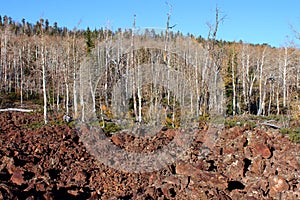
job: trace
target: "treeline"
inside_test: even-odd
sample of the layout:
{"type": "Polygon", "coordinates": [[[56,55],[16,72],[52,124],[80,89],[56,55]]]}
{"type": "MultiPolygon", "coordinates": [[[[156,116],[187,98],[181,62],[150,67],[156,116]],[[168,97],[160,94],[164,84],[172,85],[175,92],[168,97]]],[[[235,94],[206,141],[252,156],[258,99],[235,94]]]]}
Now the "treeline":
{"type": "MultiPolygon", "coordinates": [[[[111,83],[117,72],[123,66],[129,66],[128,62],[141,62],[141,60],[151,60],[155,51],[151,52],[144,47],[138,47],[138,43],[152,43],[157,49],[161,49],[162,59],[166,65],[175,66],[174,62],[178,62],[170,52],[180,51],[180,55],[184,58],[186,62],[193,66],[190,73],[194,80],[195,94],[194,98],[196,103],[193,108],[198,115],[209,115],[211,104],[218,103],[218,98],[210,93],[211,88],[216,87],[211,80],[223,79],[225,111],[227,115],[236,115],[246,113],[260,115],[299,114],[300,51],[292,45],[280,48],[271,47],[267,44],[256,45],[239,42],[218,41],[211,37],[205,38],[201,36],[197,37],[192,35],[185,36],[179,32],[174,33],[169,30],[163,30],[159,31],[146,29],[140,32],[133,29],[112,31],[106,28],[91,30],[82,30],[62,28],[55,23],[52,27],[47,20],[41,19],[34,24],[30,24],[23,19],[21,23],[13,21],[9,16],[0,17],[0,42],[1,46],[0,55],[0,86],[2,96],[15,98],[23,106],[25,101],[29,100],[42,105],[43,94],[45,94],[47,108],[53,110],[60,110],[75,115],[80,107],[79,87],[82,83],[78,81],[83,69],[89,66],[84,62],[92,55],[101,69],[105,81],[93,86],[96,92],[94,97],[101,103],[96,103],[95,107],[109,109],[113,103],[106,98],[112,98],[111,83]],[[143,53],[133,50],[138,48],[144,49],[143,53]],[[134,55],[138,55],[137,59],[129,58],[134,55]],[[127,60],[123,59],[127,54],[127,60]]],[[[1,107],[6,106],[3,100],[1,107]]]]}

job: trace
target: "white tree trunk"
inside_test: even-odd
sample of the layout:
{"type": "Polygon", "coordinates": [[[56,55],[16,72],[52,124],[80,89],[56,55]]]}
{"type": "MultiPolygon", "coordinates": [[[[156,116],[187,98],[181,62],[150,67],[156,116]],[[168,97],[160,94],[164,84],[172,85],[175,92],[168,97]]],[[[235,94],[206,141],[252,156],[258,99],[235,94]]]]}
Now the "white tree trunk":
{"type": "Polygon", "coordinates": [[[258,60],[257,63],[259,66],[259,108],[257,114],[257,115],[261,115],[264,109],[263,110],[264,104],[264,98],[265,92],[265,88],[263,88],[263,70],[265,55],[266,48],[265,48],[262,54],[260,62],[258,60]]]}
{"type": "Polygon", "coordinates": [[[77,53],[75,50],[76,49],[75,46],[75,41],[76,37],[75,36],[76,34],[74,33],[72,44],[73,52],[73,105],[74,113],[74,117],[78,117],[78,113],[77,96],[77,91],[76,76],[77,76],[76,72],[77,68],[76,70],[76,65],[77,59],[76,61],[77,53]]]}
{"type": "Polygon", "coordinates": [[[137,105],[136,92],[136,78],[135,69],[134,56],[134,52],[135,42],[134,44],[135,32],[136,17],[134,14],[134,19],[132,32],[131,39],[131,63],[130,67],[133,68],[133,72],[134,72],[132,76],[132,88],[133,102],[134,110],[135,120],[138,121],[139,121],[138,116],[137,105]]]}
{"type": "Polygon", "coordinates": [[[80,84],[80,97],[81,113],[81,121],[84,122],[85,122],[85,109],[84,94],[84,88],[85,90],[84,84],[86,84],[83,79],[83,76],[84,70],[82,69],[83,67],[81,63],[80,67],[80,71],[79,75],[80,77],[79,76],[80,84]]]}
{"type": "Polygon", "coordinates": [[[232,61],[231,59],[232,67],[232,80],[233,92],[232,107],[233,111],[233,115],[237,114],[236,113],[236,90],[235,75],[235,70],[234,59],[234,55],[232,55],[232,61]]]}
{"type": "Polygon", "coordinates": [[[2,48],[1,49],[2,53],[1,51],[1,55],[3,55],[3,61],[2,65],[3,63],[4,73],[4,84],[5,92],[9,91],[8,90],[7,75],[7,32],[6,27],[4,31],[5,31],[5,32],[3,36],[4,38],[3,37],[4,43],[4,48],[2,48]],[[3,52],[2,50],[3,49],[3,52]]]}
{"type": "Polygon", "coordinates": [[[280,113],[280,107],[279,94],[279,83],[276,91],[276,103],[277,107],[276,105],[277,109],[277,115],[281,114],[280,113]]]}
{"type": "Polygon", "coordinates": [[[283,107],[286,107],[287,103],[287,73],[288,57],[288,53],[287,49],[288,50],[286,46],[284,49],[285,50],[284,57],[283,72],[283,107]]]}
{"type": "MultiPolygon", "coordinates": [[[[20,64],[21,76],[20,91],[20,99],[21,107],[23,107],[23,68],[22,53],[20,49],[19,52],[19,56],[20,64]]],[[[23,47],[23,52],[24,50],[24,45],[23,47]]]]}
{"type": "Polygon", "coordinates": [[[46,82],[46,68],[45,63],[44,46],[44,42],[42,37],[42,46],[41,51],[42,67],[42,80],[43,94],[44,110],[44,121],[46,125],[48,123],[47,116],[47,99],[46,82]]]}
{"type": "MultiPolygon", "coordinates": [[[[70,58],[70,47],[68,42],[67,46],[68,44],[67,51],[67,63],[66,63],[64,75],[65,79],[65,84],[66,92],[65,90],[66,96],[66,100],[65,104],[66,108],[66,114],[69,115],[69,81],[68,83],[69,79],[69,74],[70,58]]],[[[68,37],[69,39],[69,36],[68,37]]]]}
{"type": "MultiPolygon", "coordinates": [[[[56,102],[56,106],[58,112],[60,109],[60,87],[59,82],[57,87],[56,102]]],[[[63,90],[62,93],[63,95],[63,90]]]]}

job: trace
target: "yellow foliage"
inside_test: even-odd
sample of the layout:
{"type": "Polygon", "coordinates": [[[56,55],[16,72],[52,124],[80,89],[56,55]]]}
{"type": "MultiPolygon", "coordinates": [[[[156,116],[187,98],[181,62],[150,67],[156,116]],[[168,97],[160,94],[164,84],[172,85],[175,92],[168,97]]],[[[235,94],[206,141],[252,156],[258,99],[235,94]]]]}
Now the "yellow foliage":
{"type": "Polygon", "coordinates": [[[106,105],[101,105],[101,109],[102,111],[106,111],[107,109],[106,105]]]}
{"type": "Polygon", "coordinates": [[[294,119],[299,120],[300,116],[300,104],[298,103],[292,103],[291,106],[291,112],[294,119]]]}
{"type": "Polygon", "coordinates": [[[104,112],[108,118],[112,119],[114,117],[113,114],[110,109],[108,109],[104,112]]]}
{"type": "Polygon", "coordinates": [[[167,117],[165,120],[165,124],[164,122],[165,125],[170,127],[171,126],[174,128],[179,128],[180,127],[180,123],[175,119],[175,120],[174,122],[171,118],[167,117]]]}

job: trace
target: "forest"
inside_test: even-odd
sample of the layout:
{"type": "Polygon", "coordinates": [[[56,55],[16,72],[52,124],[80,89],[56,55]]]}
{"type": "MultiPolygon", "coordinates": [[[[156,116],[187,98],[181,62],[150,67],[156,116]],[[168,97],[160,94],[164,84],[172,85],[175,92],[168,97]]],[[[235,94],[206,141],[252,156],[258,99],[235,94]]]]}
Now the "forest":
{"type": "Polygon", "coordinates": [[[25,107],[36,105],[42,110],[43,105],[46,124],[48,111],[63,112],[76,118],[80,115],[83,121],[88,109],[93,109],[101,119],[117,118],[121,116],[141,122],[157,121],[157,117],[166,124],[175,127],[180,126],[180,120],[187,119],[197,119],[202,116],[209,116],[216,112],[226,116],[247,115],[270,116],[287,115],[294,119],[298,119],[300,112],[299,102],[300,88],[300,52],[292,43],[283,47],[276,48],[266,44],[254,44],[216,40],[217,24],[211,27],[207,37],[203,36],[185,35],[179,32],[172,32],[167,21],[167,29],[135,29],[135,20],[131,29],[113,31],[108,28],[77,30],[58,27],[57,23],[50,25],[48,20],[41,19],[34,24],[27,22],[23,19],[21,23],[14,21],[9,16],[0,17],[0,42],[1,46],[0,57],[0,77],[1,95],[0,108],[17,107],[25,107]],[[158,116],[157,105],[161,105],[160,111],[164,116],[158,116]],[[92,108],[87,108],[88,103],[92,108]]]}

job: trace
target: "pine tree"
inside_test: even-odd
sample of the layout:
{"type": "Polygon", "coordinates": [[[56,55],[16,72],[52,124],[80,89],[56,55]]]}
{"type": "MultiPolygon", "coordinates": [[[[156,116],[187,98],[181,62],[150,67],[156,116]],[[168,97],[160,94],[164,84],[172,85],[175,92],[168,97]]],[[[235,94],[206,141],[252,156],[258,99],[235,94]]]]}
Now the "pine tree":
{"type": "Polygon", "coordinates": [[[85,32],[86,42],[86,53],[89,54],[91,53],[91,51],[95,46],[92,40],[92,34],[88,26],[86,33],[85,32]]]}

